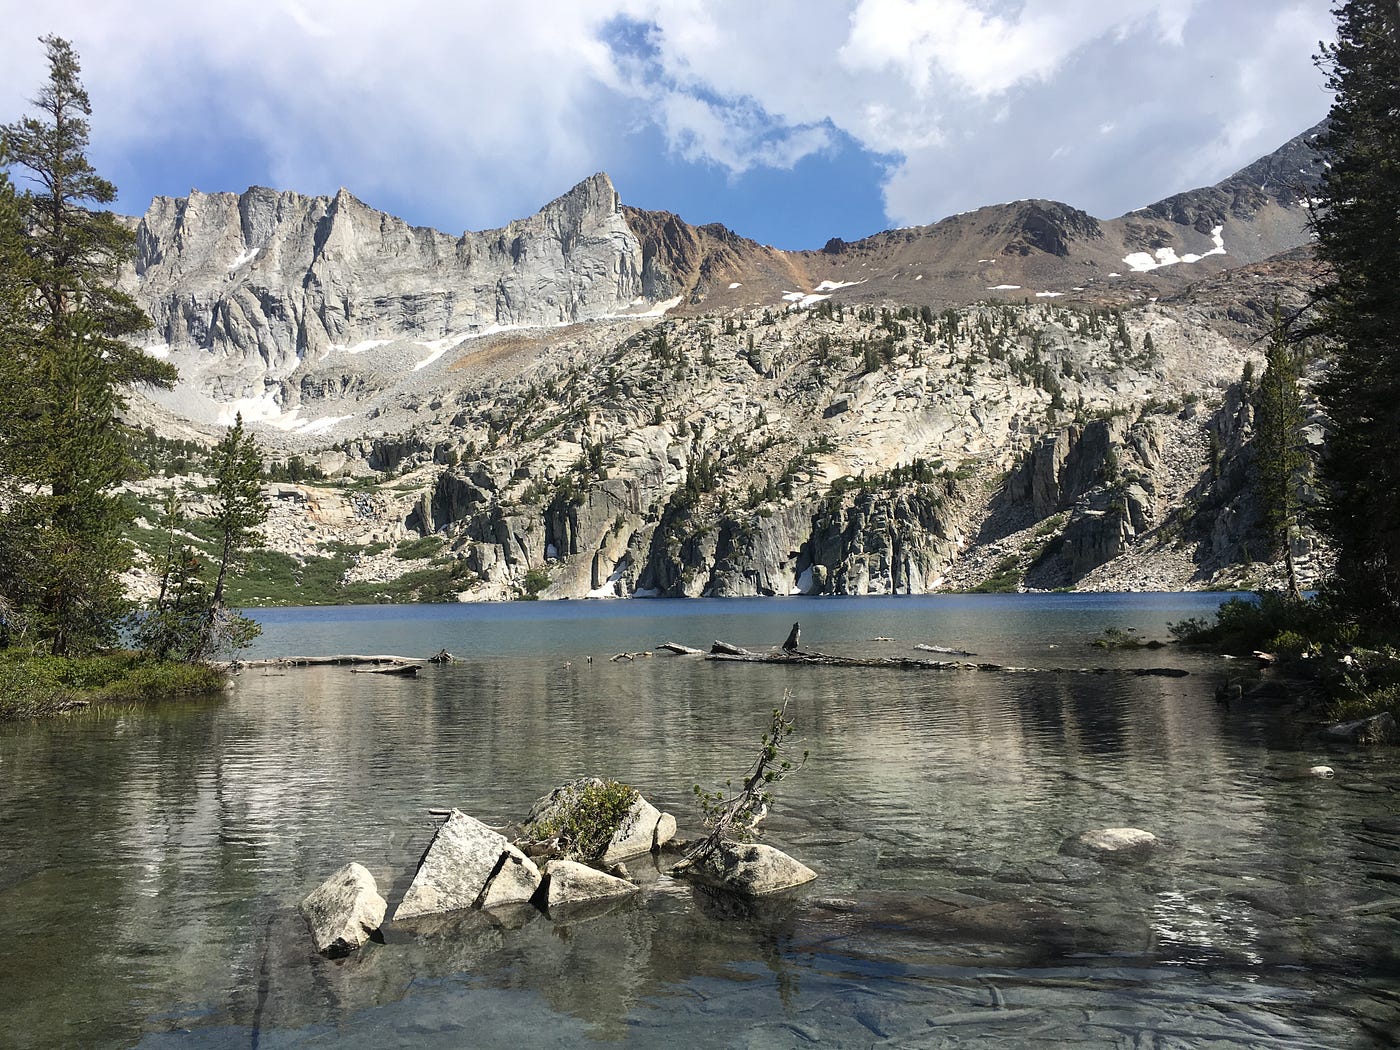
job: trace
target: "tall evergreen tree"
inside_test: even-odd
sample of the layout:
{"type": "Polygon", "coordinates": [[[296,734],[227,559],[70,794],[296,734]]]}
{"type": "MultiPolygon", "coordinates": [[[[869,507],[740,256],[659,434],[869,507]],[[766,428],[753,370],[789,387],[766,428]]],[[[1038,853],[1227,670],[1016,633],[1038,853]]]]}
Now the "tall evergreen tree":
{"type": "Polygon", "coordinates": [[[1320,143],[1332,166],[1325,172],[1321,203],[1314,221],[1318,255],[1330,271],[1320,292],[1321,328],[1335,352],[1335,363],[1320,392],[1332,424],[1323,470],[1328,484],[1325,520],[1338,552],[1338,589],[1357,612],[1384,628],[1400,628],[1400,298],[1395,291],[1400,268],[1400,45],[1400,7],[1395,0],[1349,0],[1336,6],[1337,39],[1317,57],[1335,94],[1329,130],[1320,143]]]}
{"type": "Polygon", "coordinates": [[[80,81],[78,57],[67,40],[43,37],[49,62],[49,79],[31,102],[39,114],[0,127],[0,166],[17,172],[34,186],[15,201],[24,258],[16,290],[25,316],[18,327],[3,331],[4,376],[11,409],[0,432],[0,465],[15,482],[17,494],[0,528],[24,572],[8,574],[10,602],[26,608],[55,654],[111,642],[124,609],[119,574],[130,561],[130,546],[121,538],[125,517],[111,489],[124,477],[125,455],[112,423],[122,406],[121,387],[138,382],[171,385],[176,372],[124,340],[150,325],[136,301],[113,286],[118,266],[133,253],[135,235],[109,212],[88,208],[115,200],[115,187],[96,173],[86,158],[91,106],[80,81]]]}
{"type": "Polygon", "coordinates": [[[1258,489],[1269,556],[1284,555],[1287,564],[1290,593],[1299,595],[1290,539],[1291,533],[1298,526],[1301,507],[1298,491],[1309,462],[1300,444],[1299,433],[1305,421],[1299,393],[1300,352],[1284,326],[1276,304],[1274,314],[1274,326],[1266,352],[1266,367],[1255,394],[1255,442],[1258,489]]]}

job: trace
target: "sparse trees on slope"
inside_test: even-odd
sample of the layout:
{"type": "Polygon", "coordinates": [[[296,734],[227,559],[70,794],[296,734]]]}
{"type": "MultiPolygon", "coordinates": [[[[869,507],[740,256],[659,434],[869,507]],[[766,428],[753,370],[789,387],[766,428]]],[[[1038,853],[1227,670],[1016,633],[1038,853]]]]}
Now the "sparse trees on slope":
{"type": "Polygon", "coordinates": [[[1322,470],[1328,483],[1325,522],[1338,550],[1338,587],[1357,612],[1386,628],[1400,626],[1400,297],[1395,294],[1400,266],[1400,34],[1400,7],[1392,0],[1350,0],[1333,9],[1338,23],[1337,43],[1324,47],[1319,60],[1336,95],[1323,145],[1332,166],[1325,172],[1321,205],[1316,216],[1317,253],[1330,272],[1320,293],[1323,331],[1335,352],[1335,364],[1319,393],[1333,425],[1322,470]]]}
{"type": "Polygon", "coordinates": [[[43,38],[49,61],[49,79],[32,102],[39,115],[0,127],[0,166],[19,172],[36,187],[15,199],[23,259],[13,291],[22,317],[3,331],[4,376],[10,410],[0,434],[0,460],[17,493],[0,528],[24,569],[8,576],[10,600],[24,607],[55,655],[112,642],[125,607],[119,575],[130,561],[130,546],[123,538],[124,511],[112,491],[125,472],[125,455],[113,425],[124,385],[141,382],[171,385],[175,370],[124,341],[150,324],[133,299],[112,287],[118,265],[132,253],[135,235],[110,213],[88,209],[115,200],[114,186],[96,174],[85,156],[91,103],[78,78],[79,62],[69,42],[52,36],[43,38]]]}

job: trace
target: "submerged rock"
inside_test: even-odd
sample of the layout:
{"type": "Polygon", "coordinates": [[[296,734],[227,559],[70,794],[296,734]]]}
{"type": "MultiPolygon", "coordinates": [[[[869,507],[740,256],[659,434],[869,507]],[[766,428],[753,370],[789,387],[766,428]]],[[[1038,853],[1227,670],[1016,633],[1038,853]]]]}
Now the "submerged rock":
{"type": "Polygon", "coordinates": [[[1067,853],[1092,856],[1099,859],[1136,859],[1151,853],[1159,844],[1157,837],[1151,833],[1137,828],[1119,827],[1098,829],[1085,832],[1066,842],[1063,851],[1067,853]]]}
{"type": "Polygon", "coordinates": [[[497,832],[459,810],[453,810],[428,847],[410,886],[394,915],[396,921],[417,916],[474,907],[485,907],[529,900],[538,888],[542,877],[535,864],[497,832]]]}
{"type": "Polygon", "coordinates": [[[382,925],[387,906],[370,872],[360,864],[351,862],[335,872],[301,902],[300,911],[308,921],[318,953],[331,956],[345,955],[361,947],[382,925]]]}
{"type": "Polygon", "coordinates": [[[775,847],[762,844],[725,842],[706,853],[694,863],[692,870],[730,890],[745,896],[763,896],[800,886],[817,878],[817,873],[775,847]]]}

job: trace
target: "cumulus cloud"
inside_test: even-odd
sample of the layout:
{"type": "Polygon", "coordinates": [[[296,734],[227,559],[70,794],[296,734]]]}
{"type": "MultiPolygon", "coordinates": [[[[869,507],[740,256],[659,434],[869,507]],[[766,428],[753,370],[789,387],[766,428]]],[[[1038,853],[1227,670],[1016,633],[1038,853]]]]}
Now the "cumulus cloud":
{"type": "Polygon", "coordinates": [[[221,181],[200,189],[240,189],[255,181],[314,193],[346,186],[371,203],[425,217],[445,229],[484,228],[529,212],[593,171],[646,162],[636,144],[659,140],[667,154],[661,162],[738,179],[756,170],[783,171],[836,149],[863,148],[881,156],[887,217],[892,224],[919,223],[992,201],[1029,196],[1057,197],[1105,216],[1223,176],[1319,118],[1328,106],[1309,56],[1331,25],[1320,3],[1270,0],[828,0],[533,0],[509,5],[487,0],[316,0],[107,3],[102,0],[56,0],[11,11],[0,47],[0,116],[10,120],[43,79],[43,55],[34,37],[51,30],[74,40],[95,105],[94,155],[138,168],[138,191],[183,193],[191,169],[221,181]]]}

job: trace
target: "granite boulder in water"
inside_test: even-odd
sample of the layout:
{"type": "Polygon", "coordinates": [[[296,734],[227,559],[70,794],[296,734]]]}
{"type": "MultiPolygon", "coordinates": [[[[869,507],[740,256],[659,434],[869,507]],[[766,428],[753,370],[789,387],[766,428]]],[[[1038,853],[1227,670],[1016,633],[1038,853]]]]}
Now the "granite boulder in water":
{"type": "Polygon", "coordinates": [[[500,834],[479,821],[454,809],[428,847],[410,886],[394,915],[396,921],[421,915],[529,901],[539,886],[542,877],[535,864],[500,834]]]}
{"type": "Polygon", "coordinates": [[[318,953],[333,956],[344,955],[361,947],[382,925],[387,906],[371,873],[360,864],[351,862],[335,872],[302,901],[300,910],[310,927],[318,953]]]}

